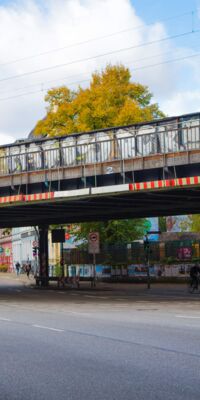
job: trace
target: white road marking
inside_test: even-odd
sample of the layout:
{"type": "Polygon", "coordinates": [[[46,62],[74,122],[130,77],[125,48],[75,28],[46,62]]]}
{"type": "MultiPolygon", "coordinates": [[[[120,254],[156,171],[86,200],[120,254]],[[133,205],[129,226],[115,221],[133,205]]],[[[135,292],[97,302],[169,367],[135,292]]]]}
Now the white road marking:
{"type": "Polygon", "coordinates": [[[1,322],[2,321],[6,321],[10,322],[11,320],[12,319],[4,318],[0,317],[1,322]]]}
{"type": "Polygon", "coordinates": [[[35,325],[31,325],[36,328],[44,329],[57,332],[64,332],[64,330],[62,329],[58,329],[45,326],[39,325],[33,324],[35,325]]]}
{"type": "Polygon", "coordinates": [[[147,300],[141,301],[143,300],[137,300],[139,301],[135,301],[135,303],[148,303],[148,301],[147,300]]]}
{"type": "Polygon", "coordinates": [[[174,315],[178,318],[193,319],[200,319],[200,316],[196,316],[182,315],[174,315]]]}
{"type": "Polygon", "coordinates": [[[65,294],[65,292],[64,292],[59,291],[59,292],[56,293],[60,294],[65,294]]]}
{"type": "Polygon", "coordinates": [[[80,316],[84,315],[82,316],[87,316],[91,315],[91,313],[83,312],[70,311],[66,311],[67,314],[71,314],[80,316]]]}

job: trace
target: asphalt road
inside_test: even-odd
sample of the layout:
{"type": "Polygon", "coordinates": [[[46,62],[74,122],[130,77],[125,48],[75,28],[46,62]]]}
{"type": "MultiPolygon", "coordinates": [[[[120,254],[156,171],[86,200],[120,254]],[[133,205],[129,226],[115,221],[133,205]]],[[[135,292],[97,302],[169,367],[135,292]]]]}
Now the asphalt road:
{"type": "Polygon", "coordinates": [[[149,292],[144,286],[126,286],[115,287],[109,285],[92,290],[87,286],[82,291],[70,290],[38,290],[25,286],[21,280],[0,278],[0,400],[7,400],[152,400],[200,400],[200,295],[188,295],[183,287],[174,288],[169,286],[164,289],[158,286],[149,292]]]}

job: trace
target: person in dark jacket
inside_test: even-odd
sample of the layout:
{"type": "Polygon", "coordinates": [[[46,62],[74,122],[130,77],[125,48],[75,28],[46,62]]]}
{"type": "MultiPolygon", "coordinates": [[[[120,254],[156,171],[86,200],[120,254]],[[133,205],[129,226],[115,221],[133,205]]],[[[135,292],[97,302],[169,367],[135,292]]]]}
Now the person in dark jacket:
{"type": "Polygon", "coordinates": [[[20,271],[20,263],[17,261],[15,265],[17,275],[19,275],[20,271]]]}
{"type": "Polygon", "coordinates": [[[31,265],[29,262],[26,266],[26,272],[28,279],[29,277],[29,276],[31,269],[31,265]]]}
{"type": "Polygon", "coordinates": [[[200,266],[197,264],[195,264],[195,265],[191,267],[190,272],[191,281],[191,285],[192,287],[194,283],[196,289],[198,289],[199,279],[198,280],[200,273],[200,266]]]}

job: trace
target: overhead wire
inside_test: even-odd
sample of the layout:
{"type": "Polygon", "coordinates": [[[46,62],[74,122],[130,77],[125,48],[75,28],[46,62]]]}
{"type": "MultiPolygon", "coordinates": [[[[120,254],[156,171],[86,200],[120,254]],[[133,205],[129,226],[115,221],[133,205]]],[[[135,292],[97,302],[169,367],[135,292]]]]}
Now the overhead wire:
{"type": "Polygon", "coordinates": [[[192,58],[197,57],[199,57],[200,56],[200,52],[197,53],[192,55],[180,57],[178,58],[167,60],[162,62],[149,65],[141,67],[135,68],[134,67],[134,71],[141,70],[148,68],[149,68],[162,65],[165,64],[171,63],[174,62],[181,61],[192,58]]]}
{"type": "MultiPolygon", "coordinates": [[[[34,91],[28,92],[17,95],[7,97],[3,98],[0,98],[1,101],[5,100],[37,93],[49,89],[45,87],[44,88],[44,84],[49,82],[54,82],[63,81],[67,84],[71,86],[80,83],[87,82],[91,79],[86,79],[73,82],[69,83],[66,83],[65,79],[68,79],[76,76],[85,75],[88,73],[92,74],[92,71],[83,73],[64,77],[60,79],[49,80],[44,82],[39,82],[32,85],[27,85],[24,87],[15,88],[14,90],[4,91],[4,93],[14,92],[19,91],[33,87],[43,86],[38,90],[34,91]]],[[[172,38],[190,34],[193,33],[197,33],[199,30],[194,31],[194,23],[192,23],[192,31],[186,32],[179,34],[160,39],[157,41],[143,43],[139,45],[128,48],[116,50],[112,52],[106,53],[105,54],[106,55],[128,50],[132,48],[137,47],[146,46],[154,43],[172,38]]],[[[167,63],[178,61],[190,57],[194,57],[199,55],[197,54],[188,56],[181,58],[173,59],[153,64],[132,69],[132,70],[137,71],[141,69],[149,68],[153,67],[167,63]]],[[[131,30],[141,29],[144,25],[133,28],[131,28],[124,30],[120,31],[107,35],[102,36],[97,38],[89,39],[88,41],[76,43],[69,46],[70,47],[86,43],[91,41],[96,40],[125,32],[131,30]]],[[[194,19],[194,15],[197,11],[191,11],[193,12],[188,12],[177,15],[176,16],[170,17],[158,22],[161,22],[171,20],[182,17],[188,15],[192,15],[192,22],[194,19]]],[[[170,53],[169,51],[164,53],[156,54],[152,56],[142,58],[130,61],[135,63],[152,58],[159,57],[170,53]]],[[[20,77],[25,75],[21,74],[16,76],[1,79],[3,80],[6,79],[13,79],[16,77],[20,77]]],[[[32,74],[40,71],[32,71],[24,74],[32,74]]],[[[39,53],[38,55],[34,55],[30,57],[36,57],[41,55],[45,53],[39,53]]],[[[153,22],[145,25],[147,26],[155,24],[155,22],[153,22]]],[[[101,54],[93,57],[102,57],[105,55],[101,54]]],[[[81,62],[83,60],[74,60],[73,63],[77,62],[81,62]]],[[[25,58],[21,59],[15,60],[12,62],[24,60],[25,58]]],[[[59,64],[58,66],[54,66],[51,68],[62,67],[59,64]]],[[[62,48],[57,49],[53,49],[52,51],[61,50],[62,48]]],[[[124,65],[128,65],[127,61],[124,65]]],[[[48,51],[44,54],[49,53],[48,51]]],[[[88,59],[92,59],[92,57],[88,59]]]]}
{"type": "MultiPolygon", "coordinates": [[[[87,71],[83,73],[81,73],[65,76],[61,78],[52,79],[45,81],[40,81],[40,82],[25,86],[12,89],[8,91],[8,90],[1,91],[1,93],[17,92],[18,91],[31,88],[34,87],[42,86],[43,87],[45,83],[57,82],[64,81],[67,79],[77,77],[75,76],[80,76],[88,74],[90,74],[94,71],[92,69],[91,71],[87,71]]],[[[134,63],[139,62],[157,57],[163,56],[167,54],[171,54],[171,50],[167,52],[155,54],[151,56],[141,58],[134,60],[133,60],[126,62],[125,63],[126,66],[132,64],[134,61],[134,63]]],[[[43,88],[39,89],[42,90],[43,90],[43,88]]]]}
{"type": "Polygon", "coordinates": [[[10,76],[3,78],[0,79],[0,82],[2,82],[19,78],[36,74],[42,72],[53,70],[82,62],[88,61],[103,57],[109,55],[115,54],[131,50],[147,46],[154,44],[159,43],[173,39],[183,37],[190,35],[193,35],[200,32],[200,29],[193,31],[187,31],[180,34],[173,35],[164,37],[160,39],[142,43],[137,45],[127,47],[112,51],[99,54],[81,59],[73,60],[69,62],[55,65],[49,67],[41,68],[37,70],[27,72],[20,74],[10,76]]]}
{"type": "MultiPolygon", "coordinates": [[[[41,81],[33,84],[15,88],[8,91],[8,90],[1,91],[1,95],[3,93],[9,93],[18,92],[18,91],[27,89],[35,87],[41,86],[41,87],[40,91],[47,90],[44,88],[44,84],[46,83],[59,82],[65,82],[66,85],[66,79],[82,76],[88,74],[92,75],[93,70],[89,71],[87,71],[83,73],[73,74],[74,75],[63,76],[62,78],[50,79],[45,81],[41,81]]],[[[124,62],[126,66],[127,66],[133,63],[133,62],[136,63],[146,60],[152,59],[153,58],[162,57],[168,54],[170,54],[173,52],[171,51],[167,51],[169,52],[164,52],[151,55],[151,56],[139,58],[140,59],[129,60],[124,62]]],[[[199,50],[199,46],[197,49],[199,50]]],[[[195,50],[194,47],[193,50],[195,50]]],[[[144,67],[139,67],[142,68],[144,67]]]]}
{"type": "Polygon", "coordinates": [[[170,17],[161,20],[156,22],[155,21],[153,22],[137,26],[138,27],[133,27],[121,30],[97,37],[74,43],[58,48],[53,49],[32,55],[20,58],[2,63],[0,63],[0,67],[3,66],[14,64],[19,62],[28,60],[57,52],[67,49],[79,46],[93,42],[99,40],[115,36],[120,34],[138,30],[143,29],[149,26],[154,25],[157,23],[160,23],[165,22],[183,17],[187,15],[191,15],[192,17],[192,31],[194,31],[194,21],[193,23],[194,16],[197,12],[197,10],[193,10],[191,11],[180,14],[170,17]]]}
{"type": "MultiPolygon", "coordinates": [[[[132,72],[144,69],[146,69],[159,66],[161,65],[168,64],[174,62],[182,61],[188,59],[189,59],[200,56],[200,52],[197,53],[192,55],[177,58],[169,60],[164,61],[159,63],[151,64],[146,66],[135,68],[130,69],[132,72]]],[[[36,90],[38,91],[29,92],[18,95],[2,98],[0,98],[0,101],[3,101],[12,99],[20,97],[27,95],[34,94],[47,90],[47,87],[46,89],[42,88],[44,89],[36,90]]],[[[68,86],[73,86],[77,84],[84,83],[90,81],[90,78],[88,78],[88,79],[76,81],[74,82],[68,83],[68,86]]]]}
{"type": "MultiPolygon", "coordinates": [[[[157,63],[147,65],[139,67],[130,68],[130,71],[133,72],[158,66],[171,63],[185,60],[193,58],[198,57],[200,56],[200,52],[193,54],[187,56],[179,57],[173,59],[167,60],[157,63]]],[[[23,93],[11,96],[0,98],[0,101],[8,100],[22,97],[28,95],[34,94],[45,91],[51,89],[47,87],[41,87],[43,88],[37,90],[23,93]]],[[[91,79],[91,77],[86,79],[70,82],[65,83],[65,85],[69,86],[73,86],[79,84],[89,82],[91,79]]],[[[28,87],[34,86],[38,86],[38,84],[34,84],[36,85],[31,85],[28,87]]],[[[62,81],[67,78],[68,78],[67,76],[66,78],[62,78],[62,81]]],[[[23,90],[23,88],[19,88],[19,90],[23,90]]],[[[163,53],[159,54],[162,55],[163,53]]],[[[148,58],[149,57],[145,58],[148,59],[148,58]]],[[[73,76],[74,75],[70,76],[73,77],[73,76]]]]}

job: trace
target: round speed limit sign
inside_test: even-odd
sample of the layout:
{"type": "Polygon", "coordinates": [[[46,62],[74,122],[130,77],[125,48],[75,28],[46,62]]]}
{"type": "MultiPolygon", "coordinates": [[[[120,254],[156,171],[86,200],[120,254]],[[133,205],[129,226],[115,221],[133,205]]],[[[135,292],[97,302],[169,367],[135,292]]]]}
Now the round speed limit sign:
{"type": "Polygon", "coordinates": [[[88,249],[89,253],[95,254],[99,253],[99,232],[90,232],[88,236],[88,249]]]}
{"type": "Polygon", "coordinates": [[[96,232],[93,232],[89,234],[89,240],[93,242],[96,242],[98,240],[98,236],[96,232]]]}

